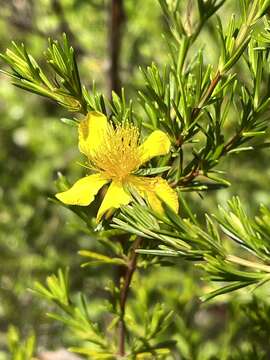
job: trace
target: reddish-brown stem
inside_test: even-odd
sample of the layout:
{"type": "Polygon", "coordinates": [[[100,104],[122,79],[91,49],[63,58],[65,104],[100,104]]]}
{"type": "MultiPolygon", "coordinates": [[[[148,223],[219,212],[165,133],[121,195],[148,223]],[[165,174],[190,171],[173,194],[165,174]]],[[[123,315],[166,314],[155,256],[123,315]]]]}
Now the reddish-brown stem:
{"type": "MultiPolygon", "coordinates": [[[[198,165],[187,175],[180,180],[171,184],[170,183],[171,187],[175,187],[181,185],[183,186],[188,184],[196,178],[197,176],[201,174],[201,173],[199,169],[199,165],[198,165]]],[[[237,143],[240,138],[240,134],[238,133],[237,133],[225,144],[222,152],[220,156],[221,157],[226,155],[230,150],[234,148],[235,144],[237,143]]]]}
{"type": "MultiPolygon", "coordinates": [[[[209,99],[211,96],[217,85],[221,79],[221,75],[219,71],[218,71],[205,92],[200,101],[198,105],[198,107],[194,108],[191,115],[193,121],[198,117],[200,113],[202,108],[209,99]]],[[[198,165],[194,167],[194,168],[191,172],[179,181],[176,182],[170,185],[173,187],[179,186],[179,182],[181,185],[186,185],[190,183],[192,181],[200,174],[199,165],[198,165]]]]}
{"type": "Polygon", "coordinates": [[[208,101],[217,85],[221,79],[222,76],[221,75],[219,71],[218,71],[213,79],[210,84],[208,88],[202,97],[198,106],[199,107],[194,108],[192,112],[192,120],[195,120],[196,118],[199,114],[202,108],[207,101],[208,101]]]}
{"type": "Polygon", "coordinates": [[[183,185],[189,184],[190,182],[200,174],[200,171],[196,168],[194,169],[186,176],[181,180],[180,184],[183,185]]]}
{"type": "Polygon", "coordinates": [[[109,75],[110,81],[110,91],[114,91],[119,95],[121,91],[120,68],[120,57],[122,41],[122,29],[125,18],[125,16],[123,0],[111,0],[111,11],[109,31],[109,37],[110,59],[110,71],[109,75]]]}
{"type": "Polygon", "coordinates": [[[120,283],[120,311],[119,334],[119,355],[124,357],[125,353],[125,343],[126,335],[125,314],[126,304],[132,278],[137,265],[137,255],[136,251],[140,246],[142,239],[138,238],[134,243],[130,253],[129,261],[125,272],[122,287],[120,283]]]}
{"type": "Polygon", "coordinates": [[[229,152],[238,141],[240,138],[240,133],[236,133],[225,145],[222,152],[222,155],[224,155],[229,152]]]}

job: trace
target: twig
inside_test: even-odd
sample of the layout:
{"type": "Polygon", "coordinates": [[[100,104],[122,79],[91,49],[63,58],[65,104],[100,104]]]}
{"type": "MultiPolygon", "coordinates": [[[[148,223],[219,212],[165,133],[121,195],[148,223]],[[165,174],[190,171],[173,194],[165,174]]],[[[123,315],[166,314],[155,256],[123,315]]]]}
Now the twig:
{"type": "Polygon", "coordinates": [[[120,317],[119,328],[119,355],[124,357],[125,353],[125,342],[126,334],[125,315],[125,311],[127,299],[132,278],[133,274],[136,269],[137,262],[137,258],[138,254],[137,255],[136,251],[140,246],[142,240],[141,238],[137,238],[131,250],[130,256],[130,260],[128,264],[124,278],[123,285],[120,290],[120,317]]]}
{"type": "MultiPolygon", "coordinates": [[[[187,175],[178,181],[171,184],[171,187],[175,187],[181,185],[186,185],[193,181],[195,178],[201,174],[201,172],[199,169],[199,164],[197,164],[191,172],[187,175]]],[[[240,139],[240,135],[241,134],[237,133],[225,144],[223,150],[220,155],[220,157],[224,156],[232,149],[233,149],[239,140],[240,139]]]]}
{"type": "Polygon", "coordinates": [[[198,168],[199,167],[195,167],[190,173],[183,178],[181,179],[180,184],[182,185],[186,185],[193,181],[195,177],[196,178],[200,173],[200,172],[198,168]]]}
{"type": "Polygon", "coordinates": [[[222,154],[222,156],[226,154],[233,148],[234,148],[234,146],[238,141],[241,138],[240,133],[236,133],[225,145],[223,149],[221,156],[222,154]]]}
{"type": "MultiPolygon", "coordinates": [[[[220,72],[218,71],[217,71],[209,86],[205,92],[202,96],[197,107],[193,108],[191,115],[191,122],[193,122],[199,115],[201,111],[201,110],[207,101],[208,101],[222,77],[220,72]]],[[[174,182],[170,184],[170,186],[175,187],[179,185],[179,184],[184,185],[188,184],[194,180],[200,173],[199,167],[199,163],[194,166],[190,173],[180,180],[174,182]]],[[[189,30],[190,34],[191,32],[191,24],[190,20],[192,3],[189,0],[187,8],[187,23],[189,30]]],[[[194,35],[192,43],[193,42],[194,42],[201,30],[200,25],[194,35]]],[[[179,141],[178,147],[182,147],[182,141],[179,141]]],[[[184,61],[184,56],[182,60],[182,64],[181,68],[182,68],[184,61]]],[[[185,57],[187,52],[188,47],[186,47],[186,50],[185,57]]]]}
{"type": "Polygon", "coordinates": [[[195,120],[198,115],[205,104],[209,99],[211,96],[217,85],[221,79],[222,76],[221,75],[219,71],[218,71],[213,79],[210,84],[208,88],[202,97],[198,106],[199,107],[194,108],[192,112],[192,120],[195,120]]]}
{"type": "MultiPolygon", "coordinates": [[[[197,118],[200,113],[201,110],[207,101],[208,101],[220,80],[222,76],[221,75],[219,71],[218,70],[215,76],[211,82],[209,86],[202,97],[198,105],[198,107],[194,108],[191,115],[192,121],[193,121],[197,118]]],[[[199,164],[195,164],[194,170],[193,168],[190,173],[180,180],[171,184],[172,187],[175,187],[179,185],[179,183],[182,185],[186,185],[188,184],[196,178],[200,173],[199,164]]]]}

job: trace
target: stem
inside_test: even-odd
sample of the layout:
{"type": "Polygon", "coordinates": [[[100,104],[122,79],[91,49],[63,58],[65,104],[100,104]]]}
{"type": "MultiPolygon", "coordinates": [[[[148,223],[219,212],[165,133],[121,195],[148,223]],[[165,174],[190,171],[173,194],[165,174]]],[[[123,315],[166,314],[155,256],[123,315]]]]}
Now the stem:
{"type": "Polygon", "coordinates": [[[249,13],[248,16],[246,23],[242,25],[242,26],[238,34],[235,45],[235,49],[237,49],[244,41],[249,31],[252,24],[252,23],[256,17],[258,2],[257,0],[253,2],[249,13]]]}
{"type": "MultiPolygon", "coordinates": [[[[192,110],[191,116],[191,120],[194,121],[199,115],[203,107],[207,102],[210,98],[214,91],[217,85],[221,79],[223,74],[228,71],[230,67],[225,68],[227,69],[218,70],[215,76],[211,82],[209,86],[203,95],[197,107],[192,110]]],[[[251,9],[246,22],[241,28],[236,40],[235,51],[241,46],[247,36],[254,19],[256,19],[256,13],[258,2],[257,0],[252,3],[251,9]]],[[[184,185],[189,183],[195,179],[198,176],[200,172],[197,164],[192,171],[181,180],[176,182],[172,184],[173,187],[178,186],[179,182],[184,185]]],[[[241,134],[238,133],[232,137],[224,147],[223,152],[222,150],[221,156],[223,156],[228,153],[228,152],[239,140],[241,134]]]]}
{"type": "Polygon", "coordinates": [[[195,178],[200,174],[200,172],[197,167],[195,168],[186,176],[181,180],[181,185],[186,185],[190,183],[195,178]]]}
{"type": "MultiPolygon", "coordinates": [[[[201,174],[200,170],[199,169],[199,164],[197,164],[191,172],[180,180],[171,184],[172,187],[175,187],[179,185],[187,185],[192,181],[199,175],[201,174]]],[[[229,151],[235,147],[237,143],[241,138],[241,134],[239,132],[233,136],[225,145],[222,152],[221,151],[220,157],[225,156],[229,151]]]]}
{"type": "MultiPolygon", "coordinates": [[[[200,113],[201,110],[205,103],[208,101],[216,87],[222,77],[219,71],[218,70],[215,76],[211,82],[209,86],[202,97],[199,103],[198,107],[194,108],[191,115],[193,121],[197,118],[200,113]]],[[[170,185],[174,187],[178,186],[179,182],[183,185],[185,185],[189,183],[200,174],[199,168],[199,164],[197,164],[191,172],[179,181],[176,182],[170,185]]]]}
{"type": "Polygon", "coordinates": [[[237,144],[237,143],[241,138],[241,133],[237,132],[225,145],[223,150],[221,154],[221,156],[226,155],[230,150],[234,148],[235,144],[237,144]]]}
{"type": "Polygon", "coordinates": [[[110,84],[110,94],[112,90],[119,94],[121,93],[121,82],[119,72],[120,74],[120,56],[122,41],[122,28],[125,18],[125,14],[124,9],[123,0],[111,0],[111,7],[110,30],[109,36],[110,58],[110,68],[109,72],[110,84]]]}
{"type": "Polygon", "coordinates": [[[259,1],[255,0],[252,4],[251,8],[245,23],[243,24],[242,25],[236,38],[234,48],[231,54],[231,56],[229,60],[228,60],[220,71],[222,74],[228,72],[232,67],[238,60],[248,45],[249,42],[251,38],[251,31],[253,26],[255,22],[259,19],[260,15],[257,9],[259,5],[259,1]]]}
{"type": "Polygon", "coordinates": [[[208,88],[202,97],[199,103],[198,107],[194,108],[192,112],[192,120],[194,121],[195,119],[199,114],[202,108],[209,99],[211,96],[217,85],[221,79],[221,75],[219,71],[218,70],[215,76],[211,82],[208,88]]]}
{"type": "Polygon", "coordinates": [[[119,334],[119,355],[124,357],[125,353],[125,341],[126,335],[125,314],[126,304],[128,296],[130,286],[133,274],[136,269],[137,261],[137,255],[136,251],[140,246],[142,239],[138,238],[134,243],[130,253],[129,261],[124,277],[123,285],[120,289],[120,311],[119,334]]]}

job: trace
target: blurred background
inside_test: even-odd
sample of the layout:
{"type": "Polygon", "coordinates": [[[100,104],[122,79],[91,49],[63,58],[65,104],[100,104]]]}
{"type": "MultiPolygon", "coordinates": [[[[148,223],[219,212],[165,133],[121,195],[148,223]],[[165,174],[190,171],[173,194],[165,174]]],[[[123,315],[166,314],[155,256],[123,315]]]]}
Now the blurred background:
{"type": "MultiPolygon", "coordinates": [[[[75,216],[47,199],[56,192],[55,183],[58,171],[62,172],[72,181],[80,176],[82,169],[76,162],[78,158],[76,129],[63,124],[59,119],[69,115],[51,102],[13,87],[7,77],[0,74],[0,285],[0,359],[7,359],[6,333],[10,324],[16,325],[24,336],[34,330],[37,336],[39,350],[56,349],[69,344],[70,338],[60,325],[48,319],[45,314],[50,310],[45,302],[40,301],[29,289],[35,280],[43,281],[47,275],[53,273],[60,267],[69,265],[73,291],[84,290],[91,299],[92,311],[98,318],[103,312],[98,300],[102,295],[110,269],[80,269],[81,259],[75,254],[82,248],[95,248],[95,242],[81,231],[82,225],[75,216]],[[97,271],[100,277],[95,277],[97,271]]],[[[48,37],[59,38],[65,31],[77,53],[81,77],[85,85],[91,87],[94,80],[98,89],[108,95],[112,89],[118,92],[122,84],[126,88],[127,98],[133,98],[136,107],[136,92],[143,84],[139,68],[147,66],[153,61],[160,65],[168,61],[167,47],[161,33],[166,33],[166,25],[157,0],[112,0],[0,0],[0,51],[4,52],[12,41],[24,42],[30,52],[42,64],[42,54],[46,49],[48,37]]],[[[179,351],[183,359],[220,359],[220,343],[229,342],[232,349],[247,347],[250,342],[247,330],[249,320],[244,314],[243,299],[248,304],[255,303],[250,294],[240,294],[232,296],[233,300],[228,303],[225,299],[199,307],[198,297],[204,290],[197,271],[192,265],[180,263],[174,268],[154,268],[137,276],[135,283],[149,290],[152,303],[166,299],[167,305],[175,308],[180,312],[176,322],[179,351]]],[[[222,204],[233,195],[239,195],[250,214],[255,214],[260,203],[270,205],[269,186],[269,156],[266,150],[251,156],[247,154],[224,160],[220,168],[227,172],[227,178],[232,184],[231,188],[202,195],[187,193],[184,198],[195,208],[200,218],[206,211],[214,213],[218,203],[222,204]]],[[[212,19],[198,40],[194,51],[201,47],[206,48],[207,61],[215,65],[219,49],[212,30],[216,20],[212,19]]],[[[222,18],[239,11],[235,1],[227,1],[226,7],[222,9],[222,18]]],[[[187,2],[183,1],[183,12],[187,2]]]]}

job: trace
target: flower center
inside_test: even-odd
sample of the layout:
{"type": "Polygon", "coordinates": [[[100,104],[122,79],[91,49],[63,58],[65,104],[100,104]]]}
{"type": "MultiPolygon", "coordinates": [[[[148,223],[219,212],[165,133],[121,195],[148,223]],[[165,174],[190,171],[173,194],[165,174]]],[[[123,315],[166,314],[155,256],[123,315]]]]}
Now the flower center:
{"type": "Polygon", "coordinates": [[[138,142],[139,140],[139,133],[137,128],[129,124],[121,126],[117,125],[115,129],[110,123],[104,133],[104,137],[102,140],[100,145],[97,150],[89,159],[92,166],[97,170],[104,173],[105,176],[112,179],[123,181],[126,177],[139,168],[141,161],[140,162],[141,156],[138,142]]]}

